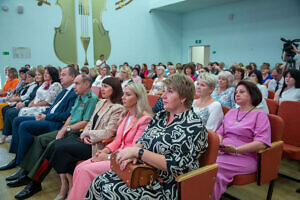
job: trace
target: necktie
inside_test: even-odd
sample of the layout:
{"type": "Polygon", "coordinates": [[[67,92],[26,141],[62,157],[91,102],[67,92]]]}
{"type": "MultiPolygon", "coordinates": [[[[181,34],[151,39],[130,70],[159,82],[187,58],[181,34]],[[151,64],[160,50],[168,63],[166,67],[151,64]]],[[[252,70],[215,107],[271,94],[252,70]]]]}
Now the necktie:
{"type": "Polygon", "coordinates": [[[279,88],[279,80],[276,84],[275,91],[276,92],[279,88]]]}

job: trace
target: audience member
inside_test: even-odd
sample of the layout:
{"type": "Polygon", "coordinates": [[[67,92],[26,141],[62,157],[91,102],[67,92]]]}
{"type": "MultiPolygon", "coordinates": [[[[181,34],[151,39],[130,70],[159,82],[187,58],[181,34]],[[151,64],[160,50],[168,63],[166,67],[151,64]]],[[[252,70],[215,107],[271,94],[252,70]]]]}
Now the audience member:
{"type": "Polygon", "coordinates": [[[234,76],[229,72],[227,71],[223,71],[219,74],[218,79],[218,84],[211,95],[211,96],[219,102],[220,102],[222,106],[225,106],[231,108],[235,108],[234,95],[234,89],[232,86],[234,80],[234,76]]]}
{"type": "Polygon", "coordinates": [[[117,67],[114,63],[112,66],[111,64],[111,76],[114,77],[119,77],[118,70],[117,72],[117,67]]]}
{"type": "Polygon", "coordinates": [[[11,93],[10,92],[16,88],[19,82],[18,75],[18,73],[16,69],[14,68],[8,68],[7,73],[8,78],[7,79],[3,88],[4,89],[0,89],[0,96],[8,96],[6,95],[11,93]]]}
{"type": "Polygon", "coordinates": [[[178,184],[175,179],[178,176],[194,169],[199,168],[199,158],[207,147],[207,132],[201,120],[192,110],[192,104],[195,93],[194,83],[190,78],[184,75],[174,74],[166,79],[164,82],[166,90],[162,96],[164,103],[165,110],[156,114],[149,124],[147,128],[135,146],[126,148],[120,151],[117,155],[117,161],[120,165],[121,170],[124,170],[126,166],[129,162],[134,162],[138,159],[153,166],[156,170],[158,177],[163,181],[154,180],[149,187],[156,188],[153,190],[149,190],[148,186],[140,187],[136,189],[131,189],[113,171],[109,171],[97,177],[92,183],[86,197],[88,199],[104,199],[105,197],[112,196],[116,199],[163,199],[167,197],[174,200],[178,198],[178,184]],[[157,148],[157,145],[164,148],[157,148]],[[110,189],[106,189],[108,185],[110,189]]]}
{"type": "Polygon", "coordinates": [[[235,77],[233,86],[235,87],[240,81],[244,79],[244,73],[245,73],[243,69],[242,68],[238,68],[235,70],[234,77],[235,77]]]}
{"type": "Polygon", "coordinates": [[[122,82],[121,87],[122,85],[123,92],[124,90],[126,85],[129,83],[133,82],[132,77],[132,72],[129,66],[123,66],[122,68],[121,66],[120,73],[120,78],[122,82]]]}
{"type": "Polygon", "coordinates": [[[93,82],[92,86],[101,87],[102,87],[102,81],[106,78],[111,77],[110,68],[108,65],[106,65],[102,67],[100,71],[100,73],[97,77],[95,81],[93,82]]]}
{"type": "Polygon", "coordinates": [[[102,53],[99,57],[99,58],[96,62],[96,68],[101,69],[106,65],[106,61],[104,60],[104,56],[102,53]]]}
{"type": "Polygon", "coordinates": [[[155,70],[156,72],[156,68],[155,64],[151,64],[151,67],[149,71],[148,70],[148,74],[147,77],[151,77],[153,80],[153,77],[156,75],[155,70]]]}
{"type": "Polygon", "coordinates": [[[210,96],[214,90],[216,86],[217,82],[217,78],[212,74],[208,73],[201,73],[197,81],[196,92],[196,93],[199,97],[198,99],[194,100],[193,105],[193,109],[196,114],[201,118],[203,123],[206,127],[209,130],[216,131],[222,123],[224,117],[221,104],[210,96]]]}
{"type": "Polygon", "coordinates": [[[191,77],[193,81],[196,81],[195,72],[196,67],[194,63],[187,63],[189,64],[185,64],[184,67],[184,74],[190,77],[190,79],[191,77]]]}
{"type": "Polygon", "coordinates": [[[176,66],[176,72],[180,74],[183,73],[183,67],[181,63],[177,63],[176,66]]]}
{"type": "Polygon", "coordinates": [[[268,85],[268,90],[276,92],[277,90],[282,88],[283,87],[284,79],[282,75],[282,69],[278,67],[275,67],[272,71],[272,78],[274,79],[270,80],[270,81],[268,85]]]}
{"type": "Polygon", "coordinates": [[[87,75],[89,74],[89,68],[85,66],[81,68],[81,73],[87,75]]]}
{"type": "MultiPolygon", "coordinates": [[[[59,175],[61,180],[61,188],[60,192],[55,199],[65,199],[69,190],[72,186],[72,175],[78,161],[93,157],[98,149],[100,153],[104,147],[102,140],[109,139],[114,136],[118,126],[118,122],[121,114],[124,110],[124,108],[121,104],[122,90],[121,85],[119,80],[115,78],[110,77],[103,80],[101,90],[102,98],[97,104],[94,113],[85,127],[79,138],[69,137],[62,138],[54,141],[49,148],[45,156],[49,161],[50,165],[54,168],[59,175]]],[[[82,182],[80,182],[80,189],[82,186],[82,182]]],[[[87,186],[85,193],[86,193],[88,188],[87,186]]]]}
{"type": "Polygon", "coordinates": [[[132,73],[132,79],[135,83],[136,82],[142,83],[142,78],[139,76],[140,72],[138,68],[133,68],[132,73]]]}
{"type": "Polygon", "coordinates": [[[148,77],[149,72],[148,69],[147,64],[143,63],[142,65],[141,74],[142,72],[145,78],[148,77]]]}
{"type": "Polygon", "coordinates": [[[280,103],[283,101],[300,101],[300,74],[299,70],[293,69],[288,69],[284,74],[284,83],[282,89],[278,89],[276,93],[275,94],[274,100],[278,101],[280,103]]]}
{"type": "Polygon", "coordinates": [[[165,72],[165,68],[163,66],[159,65],[160,66],[156,66],[156,73],[158,77],[154,79],[154,80],[151,90],[150,89],[149,94],[156,95],[161,95],[163,92],[164,87],[163,80],[165,80],[165,76],[164,78],[165,72]]]}
{"type": "Polygon", "coordinates": [[[219,200],[221,196],[226,190],[229,183],[232,182],[234,176],[241,174],[249,174],[257,171],[257,161],[258,159],[257,152],[271,145],[271,132],[269,120],[267,114],[263,111],[255,108],[261,102],[262,98],[261,93],[255,84],[249,81],[240,81],[237,86],[235,92],[235,100],[239,108],[230,110],[225,116],[221,127],[217,130],[217,134],[219,134],[220,140],[220,150],[217,159],[217,164],[219,165],[215,187],[212,199],[215,200],[219,200]]]}
{"type": "Polygon", "coordinates": [[[93,180],[95,178],[99,175],[104,173],[110,169],[110,157],[111,153],[116,151],[120,151],[124,148],[134,146],[136,142],[141,136],[152,118],[150,115],[150,110],[148,102],[146,90],[145,90],[144,86],[138,83],[130,83],[125,87],[124,94],[122,98],[123,104],[126,109],[126,113],[125,111],[120,118],[121,123],[118,128],[116,137],[113,142],[107,145],[103,150],[99,151],[90,159],[84,162],[77,166],[74,172],[73,180],[74,184],[68,196],[68,200],[79,200],[84,199],[89,187],[93,180]]]}
{"type": "Polygon", "coordinates": [[[262,83],[263,84],[266,86],[268,86],[269,81],[272,80],[272,76],[270,74],[270,70],[268,65],[267,64],[263,64],[260,68],[260,70],[262,74],[262,80],[263,78],[262,83]]]}

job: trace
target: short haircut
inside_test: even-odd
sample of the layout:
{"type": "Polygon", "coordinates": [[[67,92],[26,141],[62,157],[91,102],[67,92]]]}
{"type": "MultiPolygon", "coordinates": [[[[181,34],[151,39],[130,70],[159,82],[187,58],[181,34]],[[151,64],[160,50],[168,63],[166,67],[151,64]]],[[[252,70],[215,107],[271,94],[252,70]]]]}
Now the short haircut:
{"type": "Polygon", "coordinates": [[[205,73],[200,73],[198,79],[198,80],[205,81],[208,85],[211,88],[215,88],[217,84],[218,80],[217,80],[216,76],[210,73],[204,72],[205,73]]]}
{"type": "Polygon", "coordinates": [[[283,70],[279,67],[274,68],[272,71],[276,70],[275,71],[279,74],[282,74],[283,72],[283,70]]]}
{"type": "Polygon", "coordinates": [[[110,98],[110,99],[112,103],[116,103],[121,104],[121,99],[123,95],[123,92],[120,81],[116,78],[112,77],[108,77],[106,78],[102,81],[102,85],[103,83],[111,86],[113,90],[112,94],[110,98]]]}
{"type": "Polygon", "coordinates": [[[244,75],[245,73],[243,69],[242,68],[238,68],[234,71],[237,72],[235,71],[241,72],[241,80],[245,79],[244,78],[244,75]]]}
{"type": "Polygon", "coordinates": [[[49,65],[48,64],[45,68],[45,70],[47,70],[51,77],[52,81],[52,83],[59,82],[60,82],[59,76],[59,72],[58,69],[53,66],[49,65]]]}
{"type": "Polygon", "coordinates": [[[106,68],[106,75],[110,75],[111,74],[110,70],[110,66],[109,65],[105,65],[105,66],[100,69],[103,70],[101,69],[106,68]]]}
{"type": "MultiPolygon", "coordinates": [[[[262,100],[262,96],[261,92],[254,82],[250,81],[243,80],[239,82],[236,87],[235,90],[236,91],[237,87],[241,85],[245,86],[250,95],[251,99],[251,104],[254,106],[256,106],[260,104],[262,100]]],[[[235,93],[234,95],[234,101],[235,99],[235,93]]]]}
{"type": "Polygon", "coordinates": [[[8,69],[8,73],[12,73],[13,74],[13,78],[18,78],[18,73],[16,69],[17,68],[12,67],[8,69]]]}
{"type": "Polygon", "coordinates": [[[76,77],[79,73],[74,66],[70,65],[69,65],[63,69],[68,68],[68,73],[71,77],[72,76],[76,77]]]}
{"type": "Polygon", "coordinates": [[[187,64],[186,64],[182,67],[184,67],[184,72],[186,75],[186,69],[189,68],[191,69],[191,74],[195,75],[194,74],[196,69],[196,65],[193,63],[189,63],[187,64]]]}
{"type": "Polygon", "coordinates": [[[30,70],[24,67],[22,67],[19,69],[19,73],[26,73],[30,70]]]}
{"type": "Polygon", "coordinates": [[[229,87],[231,87],[233,85],[234,77],[232,73],[228,71],[221,71],[218,75],[219,78],[224,77],[226,80],[227,78],[228,86],[229,87]]]}
{"type": "Polygon", "coordinates": [[[35,77],[36,73],[35,74],[35,70],[29,70],[29,72],[28,70],[26,74],[30,75],[31,77],[35,77]]]}
{"type": "Polygon", "coordinates": [[[179,74],[175,73],[170,76],[163,81],[165,85],[165,86],[169,87],[173,89],[178,93],[180,98],[186,98],[184,104],[186,108],[191,109],[195,94],[195,90],[194,81],[189,77],[183,74],[179,74]]]}
{"type": "Polygon", "coordinates": [[[263,84],[263,80],[262,73],[258,70],[254,69],[256,70],[253,70],[249,72],[249,76],[251,76],[252,73],[253,75],[253,73],[257,76],[258,82],[259,84],[263,84]]]}
{"type": "Polygon", "coordinates": [[[89,82],[90,88],[92,84],[92,81],[90,77],[84,74],[80,74],[81,78],[82,76],[82,81],[85,82],[89,82]]]}
{"type": "Polygon", "coordinates": [[[84,72],[88,74],[89,74],[89,68],[85,66],[81,68],[81,72],[84,73],[84,72]]]}
{"type": "Polygon", "coordinates": [[[126,74],[127,73],[129,79],[132,79],[132,76],[130,67],[123,65],[125,66],[122,66],[120,71],[122,72],[123,70],[126,74]]]}

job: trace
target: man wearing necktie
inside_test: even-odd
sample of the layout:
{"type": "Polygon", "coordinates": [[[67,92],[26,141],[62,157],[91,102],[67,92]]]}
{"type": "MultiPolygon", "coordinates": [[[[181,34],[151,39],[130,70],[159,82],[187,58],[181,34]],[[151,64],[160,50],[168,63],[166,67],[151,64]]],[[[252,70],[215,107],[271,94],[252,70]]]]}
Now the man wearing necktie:
{"type": "Polygon", "coordinates": [[[75,102],[77,96],[73,88],[73,82],[75,78],[78,73],[73,67],[69,66],[63,69],[60,76],[61,85],[63,86],[64,90],[59,94],[50,108],[43,113],[41,113],[36,117],[18,117],[13,120],[18,122],[18,126],[13,128],[12,135],[12,139],[10,147],[9,152],[17,155],[11,162],[6,165],[0,167],[0,170],[4,170],[13,168],[20,164],[34,140],[34,136],[36,136],[56,130],[60,129],[63,125],[63,122],[66,121],[70,114],[71,109],[75,102]]]}
{"type": "Polygon", "coordinates": [[[284,80],[283,81],[282,70],[281,68],[276,68],[272,70],[272,75],[273,79],[269,82],[268,86],[268,90],[276,92],[277,90],[282,88],[284,80]]]}

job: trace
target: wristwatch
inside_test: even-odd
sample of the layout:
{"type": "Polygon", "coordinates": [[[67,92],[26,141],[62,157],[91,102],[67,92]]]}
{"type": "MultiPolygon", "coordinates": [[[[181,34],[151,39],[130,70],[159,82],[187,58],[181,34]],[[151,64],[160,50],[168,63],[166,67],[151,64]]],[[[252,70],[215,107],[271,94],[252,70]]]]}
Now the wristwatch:
{"type": "Polygon", "coordinates": [[[68,132],[71,132],[71,128],[69,124],[66,128],[67,133],[68,132]]]}
{"type": "Polygon", "coordinates": [[[111,158],[111,154],[108,154],[107,157],[108,160],[112,159],[111,158]]]}
{"type": "Polygon", "coordinates": [[[144,149],[142,148],[140,148],[138,152],[138,160],[142,160],[141,159],[144,152],[144,149]]]}

